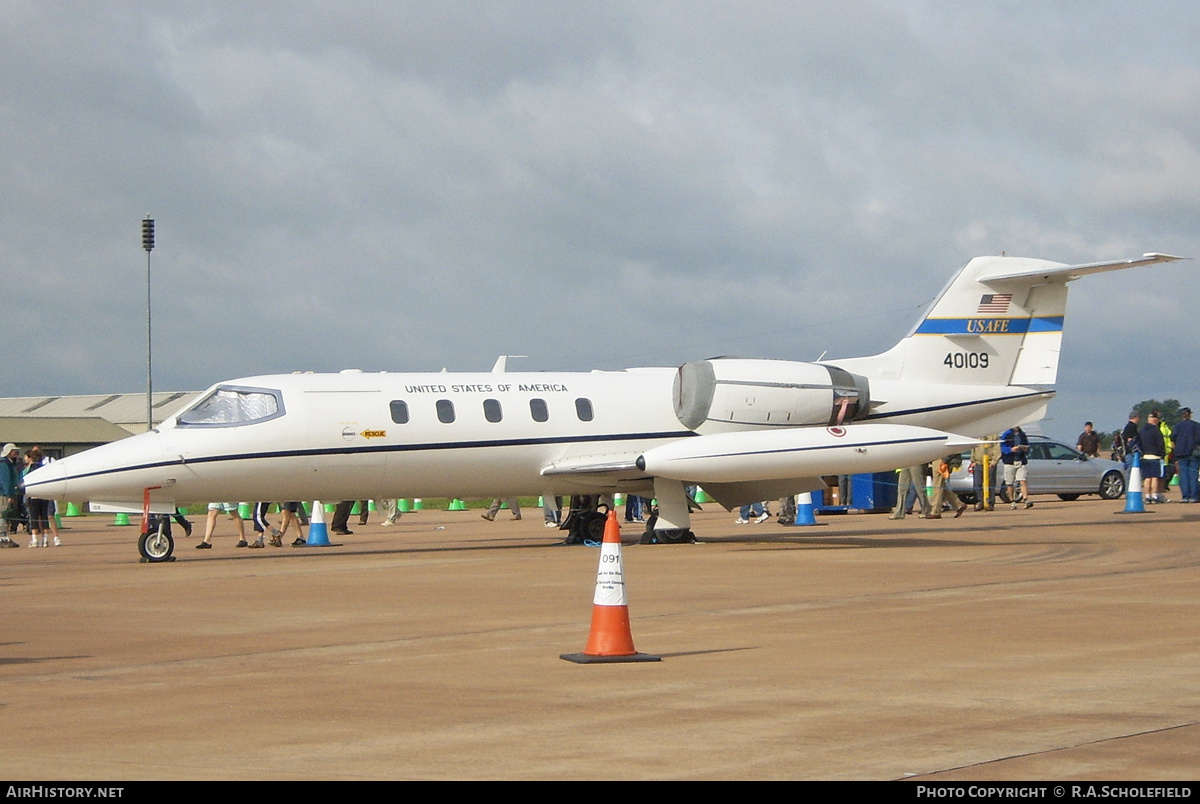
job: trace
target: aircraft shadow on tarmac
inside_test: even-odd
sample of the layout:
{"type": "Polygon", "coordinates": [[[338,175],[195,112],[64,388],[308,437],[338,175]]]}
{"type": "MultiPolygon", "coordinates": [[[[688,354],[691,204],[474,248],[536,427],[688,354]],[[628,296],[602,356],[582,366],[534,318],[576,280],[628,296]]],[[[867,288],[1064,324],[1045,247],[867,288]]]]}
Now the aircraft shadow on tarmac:
{"type": "MultiPolygon", "coordinates": [[[[327,547],[315,548],[304,547],[276,549],[269,552],[259,551],[248,552],[244,549],[231,548],[229,553],[213,555],[214,551],[208,551],[203,555],[190,556],[190,558],[211,561],[268,559],[273,558],[312,558],[322,556],[328,557],[401,555],[408,554],[467,552],[550,548],[564,546],[561,541],[534,543],[527,539],[514,538],[503,540],[510,543],[490,543],[478,542],[440,546],[423,545],[415,546],[375,546],[367,548],[351,548],[351,543],[341,543],[327,547]]],[[[182,546],[189,546],[185,541],[182,546]]]]}
{"type": "MultiPolygon", "coordinates": [[[[932,523],[919,532],[904,534],[901,523],[887,523],[871,534],[858,529],[833,527],[827,522],[820,522],[816,527],[770,526],[751,532],[697,536],[700,544],[756,545],[768,548],[787,549],[894,549],[932,547],[955,547],[1036,546],[1050,543],[1039,539],[1030,540],[1029,523],[1015,518],[1008,521],[969,516],[961,521],[932,523]]],[[[465,542],[455,540],[452,544],[383,545],[357,546],[352,540],[326,548],[286,548],[248,554],[245,550],[213,551],[189,558],[206,560],[265,559],[269,558],[361,555],[368,556],[439,554],[462,552],[540,549],[566,546],[556,532],[546,541],[546,534],[523,536],[499,536],[495,538],[465,542]]],[[[1113,517],[1113,521],[1103,521],[1105,528],[1128,526],[1137,528],[1140,523],[1113,517]]],[[[640,535],[624,534],[622,540],[624,548],[639,547],[640,535]]],[[[1063,546],[1070,544],[1081,546],[1088,542],[1053,540],[1053,544],[1063,546]]],[[[687,546],[655,546],[655,549],[687,549],[687,546]]],[[[190,540],[179,540],[177,547],[190,546],[190,540]]],[[[391,536],[400,537],[419,535],[397,532],[391,536]]],[[[187,550],[177,550],[176,555],[187,554],[187,550]]],[[[373,542],[378,538],[372,535],[367,538],[373,542]]]]}
{"type": "MultiPolygon", "coordinates": [[[[9,656],[5,657],[0,657],[0,666],[5,665],[13,665],[36,664],[61,660],[80,659],[89,659],[94,657],[88,655],[64,655],[60,656],[30,657],[9,656]]],[[[0,647],[6,647],[25,643],[0,643],[0,647]]]]}
{"type": "MultiPolygon", "coordinates": [[[[796,547],[827,549],[886,549],[932,547],[977,547],[1030,545],[1045,545],[1044,540],[1028,540],[1028,528],[1019,523],[1002,525],[908,535],[890,534],[873,535],[851,530],[808,531],[802,534],[791,532],[762,532],[753,534],[706,537],[698,540],[703,543],[775,546],[779,548],[796,547]],[[1024,538],[1015,541],[1007,539],[965,538],[970,535],[998,534],[1009,531],[1019,532],[1024,538]]],[[[1063,542],[1055,540],[1055,544],[1085,544],[1085,542],[1063,542]]]]}

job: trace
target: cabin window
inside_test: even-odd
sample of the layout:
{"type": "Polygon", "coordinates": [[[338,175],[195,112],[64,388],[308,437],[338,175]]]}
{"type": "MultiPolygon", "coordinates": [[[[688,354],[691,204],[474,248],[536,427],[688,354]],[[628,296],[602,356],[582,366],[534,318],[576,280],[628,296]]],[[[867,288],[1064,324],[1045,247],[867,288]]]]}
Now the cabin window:
{"type": "Polygon", "coordinates": [[[530,409],[533,420],[537,422],[546,422],[548,419],[548,408],[545,400],[536,398],[530,400],[530,409]]]}
{"type": "Polygon", "coordinates": [[[219,386],[214,390],[178,417],[178,425],[183,426],[216,427],[235,426],[266,421],[284,415],[281,391],[276,390],[229,386],[219,386]]]}
{"type": "Polygon", "coordinates": [[[497,423],[501,421],[502,417],[502,410],[500,400],[492,399],[485,399],[483,402],[483,407],[485,418],[488,422],[497,423]]]}
{"type": "Polygon", "coordinates": [[[394,423],[401,424],[406,424],[409,420],[409,411],[406,401],[395,400],[390,402],[391,419],[394,423]]]}
{"type": "Polygon", "coordinates": [[[588,422],[592,420],[594,416],[592,404],[590,400],[586,398],[576,398],[575,404],[577,415],[580,421],[588,422]]]}
{"type": "Polygon", "coordinates": [[[455,414],[453,402],[446,399],[439,399],[436,403],[437,414],[439,421],[446,424],[455,422],[455,414]]]}

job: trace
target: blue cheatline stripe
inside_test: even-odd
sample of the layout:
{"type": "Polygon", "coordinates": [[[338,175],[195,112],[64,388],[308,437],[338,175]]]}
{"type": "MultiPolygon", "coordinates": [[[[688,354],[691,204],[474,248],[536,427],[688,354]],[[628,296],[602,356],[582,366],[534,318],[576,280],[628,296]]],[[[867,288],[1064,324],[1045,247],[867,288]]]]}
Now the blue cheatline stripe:
{"type": "MultiPolygon", "coordinates": [[[[288,450],[236,453],[191,458],[184,460],[166,460],[86,472],[44,481],[48,483],[68,482],[85,478],[115,474],[131,471],[188,465],[210,464],[255,459],[306,457],[310,458],[340,455],[363,455],[389,453],[429,452],[500,447],[516,447],[545,444],[593,443],[675,439],[700,435],[692,430],[640,433],[620,433],[532,438],[483,440],[448,442],[344,446],[288,450]]],[[[25,487],[32,490],[37,484],[25,487]]]]}
{"type": "Polygon", "coordinates": [[[1048,316],[1046,317],[1014,318],[995,317],[949,318],[932,318],[924,320],[914,333],[918,335],[1021,335],[1032,333],[1062,332],[1064,316],[1048,316]]]}

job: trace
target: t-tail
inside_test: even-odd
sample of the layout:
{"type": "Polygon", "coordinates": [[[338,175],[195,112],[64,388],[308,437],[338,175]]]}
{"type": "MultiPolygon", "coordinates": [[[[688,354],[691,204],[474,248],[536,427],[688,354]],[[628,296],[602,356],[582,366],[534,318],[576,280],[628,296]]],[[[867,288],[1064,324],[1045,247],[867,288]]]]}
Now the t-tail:
{"type": "Polygon", "coordinates": [[[1069,265],[1037,259],[997,256],[973,258],[951,279],[924,316],[907,336],[888,351],[872,357],[823,361],[870,379],[874,409],[868,417],[924,423],[936,411],[940,426],[951,426],[946,414],[953,410],[961,411],[962,432],[990,431],[996,424],[1035,419],[1043,413],[1056,381],[1068,292],[1067,282],[1089,274],[1184,259],[1152,252],[1135,259],[1078,265],[1069,265]],[[940,403],[937,394],[930,395],[930,385],[943,388],[940,403]],[[1021,398],[1028,402],[1014,405],[1021,398]]]}

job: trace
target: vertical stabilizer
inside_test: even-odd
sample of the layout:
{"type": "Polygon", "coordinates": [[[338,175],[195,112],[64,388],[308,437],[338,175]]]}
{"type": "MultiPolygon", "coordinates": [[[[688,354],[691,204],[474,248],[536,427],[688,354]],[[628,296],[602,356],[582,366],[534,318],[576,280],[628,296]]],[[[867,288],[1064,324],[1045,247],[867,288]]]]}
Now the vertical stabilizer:
{"type": "Polygon", "coordinates": [[[1036,259],[1009,257],[978,257],[968,262],[947,285],[915,328],[891,350],[873,357],[832,361],[842,368],[873,378],[957,385],[988,386],[1050,386],[1056,379],[1067,299],[1067,282],[1087,274],[1180,259],[1168,255],[1148,254],[1139,259],[1081,265],[1069,265],[1036,259]]]}

